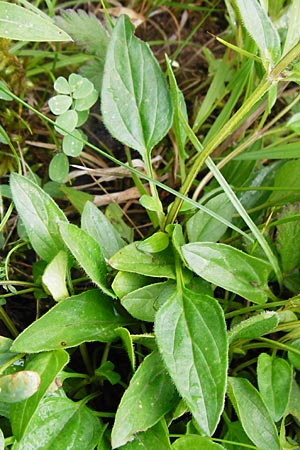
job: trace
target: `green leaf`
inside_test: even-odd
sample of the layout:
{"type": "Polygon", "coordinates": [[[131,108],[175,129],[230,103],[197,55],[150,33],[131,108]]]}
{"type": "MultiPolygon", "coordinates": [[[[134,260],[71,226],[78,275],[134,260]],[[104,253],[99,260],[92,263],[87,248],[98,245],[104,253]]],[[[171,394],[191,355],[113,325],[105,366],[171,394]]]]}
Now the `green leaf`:
{"type": "Polygon", "coordinates": [[[38,390],[40,383],[40,378],[39,374],[33,371],[27,370],[25,371],[18,371],[12,374],[6,375],[0,377],[0,401],[2,402],[13,403],[21,401],[31,396],[38,390]]]}
{"type": "Polygon", "coordinates": [[[41,401],[38,408],[33,415],[25,432],[20,441],[16,441],[12,448],[14,450],[26,450],[30,449],[41,450],[48,450],[52,449],[61,450],[69,449],[76,450],[94,450],[100,435],[102,426],[99,420],[92,411],[87,408],[83,403],[76,403],[66,398],[58,397],[48,397],[41,401]]]}
{"type": "Polygon", "coordinates": [[[75,129],[77,125],[78,120],[78,116],[76,111],[72,109],[73,110],[68,110],[63,113],[56,118],[55,122],[56,126],[55,127],[56,131],[60,133],[62,135],[68,135],[68,133],[72,133],[75,129]]]}
{"type": "Polygon", "coordinates": [[[79,156],[84,146],[84,144],[82,141],[83,136],[81,131],[76,129],[75,128],[69,136],[69,134],[64,136],[63,138],[62,147],[64,154],[70,156],[75,157],[79,156]]]}
{"type": "Polygon", "coordinates": [[[133,272],[133,273],[123,271],[119,271],[116,276],[112,284],[112,287],[117,296],[117,297],[121,298],[133,291],[134,291],[142,287],[147,285],[153,281],[152,278],[141,275],[133,272]]]}
{"type": "Polygon", "coordinates": [[[93,238],[97,241],[102,250],[104,257],[108,259],[116,253],[123,247],[127,244],[125,242],[121,237],[111,223],[101,211],[92,202],[88,201],[85,205],[82,213],[81,220],[81,227],[93,238]]]}
{"type": "MultiPolygon", "coordinates": [[[[237,443],[246,444],[252,446],[252,443],[245,432],[240,421],[233,421],[235,422],[231,422],[227,425],[228,429],[226,433],[224,438],[228,441],[232,441],[232,445],[227,442],[226,443],[226,450],[237,450],[237,443]]],[[[240,446],[240,448],[244,450],[244,447],[240,446]]]]}
{"type": "Polygon", "coordinates": [[[171,445],[170,445],[168,429],[163,420],[144,432],[136,434],[134,440],[119,448],[119,450],[166,450],[171,450],[171,445]]]}
{"type": "Polygon", "coordinates": [[[134,347],[134,345],[132,337],[128,329],[123,327],[119,327],[115,329],[116,334],[121,338],[123,344],[129,358],[132,370],[135,371],[136,361],[134,347]]]}
{"type": "Polygon", "coordinates": [[[25,41],[35,41],[39,42],[58,41],[72,41],[72,38],[66,33],[52,23],[52,20],[45,15],[39,15],[29,10],[15,4],[2,1],[0,1],[0,37],[2,38],[25,41]]]}
{"type": "Polygon", "coordinates": [[[164,250],[168,247],[169,243],[169,238],[168,234],[160,231],[159,231],[142,241],[137,244],[137,248],[142,251],[152,253],[156,253],[160,252],[164,250]]]}
{"type": "Polygon", "coordinates": [[[108,31],[101,23],[94,14],[88,14],[83,10],[74,11],[72,8],[67,10],[61,10],[60,14],[61,15],[55,18],[57,25],[69,34],[77,44],[81,46],[90,53],[94,54],[103,59],[105,58],[106,51],[109,37],[108,31]]]}
{"type": "Polygon", "coordinates": [[[84,206],[87,201],[92,201],[94,197],[90,194],[86,192],[63,185],[62,185],[58,187],[60,191],[63,192],[66,197],[77,210],[81,213],[83,212],[84,206]]]}
{"type": "Polygon", "coordinates": [[[116,269],[124,271],[131,272],[153,277],[158,277],[175,278],[173,255],[168,249],[158,253],[152,254],[145,253],[137,249],[138,243],[134,243],[130,244],[123,248],[109,260],[109,264],[116,269]]]}
{"type": "Polygon", "coordinates": [[[166,295],[173,295],[176,289],[175,283],[171,281],[164,282],[147,285],[131,292],[121,298],[121,304],[132,316],[140,320],[151,322],[154,322],[156,312],[159,308],[166,300],[166,295]]]}
{"type": "Polygon", "coordinates": [[[287,53],[299,42],[300,38],[300,30],[298,24],[299,26],[300,16],[300,12],[298,0],[292,0],[289,13],[289,22],[286,27],[287,31],[287,33],[284,45],[283,54],[284,55],[287,53]]]}
{"type": "Polygon", "coordinates": [[[108,288],[106,279],[107,273],[107,267],[100,247],[96,241],[85,231],[72,224],[61,223],[59,226],[61,235],[65,243],[80,265],[95,284],[106,294],[114,297],[113,292],[108,288]]]}
{"type": "Polygon", "coordinates": [[[227,373],[227,341],[225,321],[223,311],[216,300],[208,296],[194,293],[185,289],[172,296],[157,312],[155,324],[155,332],[159,348],[168,370],[180,394],[186,403],[198,424],[205,434],[209,435],[213,433],[219,421],[220,415],[223,410],[227,373]]]}
{"type": "Polygon", "coordinates": [[[266,311],[264,312],[253,316],[245,320],[234,326],[228,333],[228,339],[230,344],[239,339],[249,339],[247,340],[255,339],[266,334],[270,333],[279,323],[279,317],[277,313],[272,311],[266,311]]]}
{"type": "Polygon", "coordinates": [[[121,379],[121,378],[120,374],[114,371],[115,366],[114,365],[111,361],[105,361],[99,368],[95,369],[95,374],[97,377],[101,377],[106,379],[107,380],[113,385],[118,384],[121,379]]]}
{"type": "Polygon", "coordinates": [[[176,440],[172,447],[173,450],[224,450],[226,449],[222,446],[205,437],[203,437],[195,435],[186,435],[176,440]]]}
{"type": "Polygon", "coordinates": [[[265,353],[261,353],[258,358],[257,371],[258,386],[261,396],[267,407],[272,418],[275,422],[279,421],[285,413],[289,400],[293,376],[292,369],[289,363],[284,359],[278,357],[274,358],[265,353]]]}
{"type": "Polygon", "coordinates": [[[64,153],[57,153],[52,159],[49,166],[49,176],[51,180],[60,183],[64,183],[67,178],[69,171],[69,161],[67,157],[64,153]]]}
{"type": "Polygon", "coordinates": [[[127,16],[122,15],[118,20],[114,28],[109,42],[105,65],[101,98],[102,102],[102,114],[104,123],[113,137],[132,148],[136,149],[143,157],[166,135],[172,123],[172,104],[166,81],[157,61],[154,57],[148,45],[136,38],[133,34],[134,27],[127,16]]]}
{"type": "Polygon", "coordinates": [[[72,104],[72,100],[70,96],[66,95],[59,94],[51,98],[48,102],[51,112],[56,115],[60,115],[68,110],[72,104]]]}
{"type": "Polygon", "coordinates": [[[92,89],[94,90],[88,95],[82,98],[81,97],[77,99],[76,99],[74,108],[75,108],[76,111],[80,112],[88,110],[95,104],[97,100],[99,95],[96,89],[92,89]]]}
{"type": "Polygon", "coordinates": [[[55,385],[55,378],[63,368],[69,362],[69,354],[64,350],[59,350],[55,351],[42,353],[31,358],[26,365],[26,370],[30,370],[33,371],[39,375],[41,382],[39,388],[36,393],[29,398],[21,402],[15,403],[10,407],[10,416],[13,433],[17,440],[20,440],[35,410],[36,410],[41,399],[54,382],[55,385]]]}
{"type": "Polygon", "coordinates": [[[48,194],[45,193],[37,184],[23,176],[12,172],[10,178],[10,185],[15,206],[25,227],[27,235],[34,250],[41,258],[48,262],[52,260],[60,250],[64,250],[66,247],[60,235],[58,227],[58,221],[68,222],[64,214],[48,194]]]}
{"type": "Polygon", "coordinates": [[[270,264],[262,260],[249,255],[235,248],[228,245],[217,243],[194,243],[182,246],[182,253],[187,263],[188,267],[198,275],[210,282],[225,289],[233,292],[257,304],[262,304],[267,301],[269,289],[267,283],[271,268],[270,264]]]}
{"type": "Polygon", "coordinates": [[[276,245],[278,253],[279,253],[282,267],[284,273],[289,273],[300,266],[300,219],[296,220],[293,220],[293,216],[299,216],[300,212],[300,206],[299,203],[289,204],[283,207],[279,212],[278,219],[290,218],[291,220],[277,225],[277,232],[275,238],[276,245]]]}
{"type": "Polygon", "coordinates": [[[116,339],[117,335],[114,330],[118,327],[130,323],[130,320],[125,320],[116,313],[113,302],[105,296],[98,290],[90,290],[81,294],[73,296],[57,304],[53,308],[23,331],[16,339],[10,349],[15,352],[38,353],[43,351],[56,350],[64,348],[74,347],[84,342],[100,341],[101,342],[110,342],[116,339]]]}
{"type": "Polygon", "coordinates": [[[278,171],[275,177],[274,186],[276,189],[272,193],[269,198],[270,204],[281,204],[292,203],[296,202],[300,200],[300,179],[299,175],[300,167],[300,159],[287,161],[278,171]]]}
{"type": "MultiPolygon", "coordinates": [[[[292,365],[299,371],[300,371],[300,358],[299,354],[296,353],[291,350],[289,351],[288,352],[288,358],[292,365]]],[[[300,349],[300,338],[299,338],[289,343],[289,346],[296,349],[299,353],[300,349]]]]}
{"type": "Polygon", "coordinates": [[[137,432],[141,431],[145,431],[157,423],[169,411],[175,406],[179,399],[177,392],[167,372],[158,352],[154,352],[146,357],[132,378],[129,386],[122,398],[119,406],[116,415],[111,437],[112,447],[114,448],[122,446],[132,439],[137,432]]]}
{"type": "MultiPolygon", "coordinates": [[[[76,74],[76,75],[80,77],[76,83],[76,86],[72,85],[73,89],[73,95],[72,95],[74,99],[84,99],[84,98],[89,96],[93,93],[94,89],[94,87],[92,83],[87,79],[76,74]]],[[[72,73],[70,76],[70,80],[72,80],[72,73]]]]}
{"type": "Polygon", "coordinates": [[[66,280],[68,264],[68,254],[64,251],[60,251],[54,258],[47,266],[42,277],[42,281],[49,291],[54,299],[54,300],[58,301],[67,298],[69,295],[66,284],[66,280]]]}
{"type": "MultiPolygon", "coordinates": [[[[225,232],[228,227],[213,217],[208,215],[204,211],[198,210],[186,223],[189,242],[217,242],[225,232]]],[[[225,193],[222,193],[208,201],[205,206],[209,209],[215,212],[228,221],[231,222],[235,209],[225,193]]]]}
{"type": "Polygon", "coordinates": [[[5,438],[3,433],[1,429],[0,430],[0,450],[5,450],[5,438]]]}
{"type": "Polygon", "coordinates": [[[274,65],[280,59],[281,51],[281,47],[280,38],[276,29],[265,10],[261,5],[258,0],[234,0],[239,10],[243,24],[255,42],[260,51],[262,59],[266,62],[274,65]]]}
{"type": "Polygon", "coordinates": [[[253,443],[262,450],[280,450],[279,440],[276,427],[259,393],[251,384],[247,379],[229,377],[228,393],[231,401],[246,433],[253,443]]]}
{"type": "Polygon", "coordinates": [[[54,87],[55,91],[59,93],[59,94],[63,94],[67,95],[71,94],[71,90],[70,86],[68,82],[64,77],[61,76],[57,78],[54,83],[54,87]]]}

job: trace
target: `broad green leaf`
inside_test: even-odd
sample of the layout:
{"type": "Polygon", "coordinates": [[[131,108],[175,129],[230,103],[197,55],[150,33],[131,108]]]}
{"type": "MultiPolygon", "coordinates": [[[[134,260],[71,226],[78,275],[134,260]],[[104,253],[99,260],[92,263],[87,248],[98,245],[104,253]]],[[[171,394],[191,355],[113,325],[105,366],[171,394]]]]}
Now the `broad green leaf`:
{"type": "Polygon", "coordinates": [[[233,327],[228,333],[228,339],[230,344],[239,339],[255,339],[266,334],[270,333],[279,323],[279,317],[277,313],[272,311],[265,311],[263,313],[251,316],[250,318],[244,320],[238,324],[233,327]]]}
{"type": "Polygon", "coordinates": [[[59,115],[67,111],[70,107],[72,103],[72,100],[70,96],[66,95],[59,94],[51,98],[48,102],[51,112],[56,115],[59,115]]]}
{"type": "MultiPolygon", "coordinates": [[[[288,352],[288,358],[292,365],[299,371],[300,371],[300,358],[299,354],[296,353],[291,350],[289,351],[288,352]]],[[[295,348],[299,353],[300,349],[300,338],[299,338],[289,343],[289,346],[295,348]]]]}
{"type": "Polygon", "coordinates": [[[262,59],[267,63],[271,63],[273,65],[279,60],[281,53],[281,49],[280,38],[276,29],[271,20],[268,16],[265,10],[261,5],[258,0],[234,0],[237,6],[243,23],[245,27],[255,42],[260,51],[262,59]]]}
{"type": "Polygon", "coordinates": [[[268,410],[259,393],[251,384],[247,379],[235,377],[229,377],[228,393],[231,401],[242,424],[244,430],[253,443],[262,450],[280,450],[279,440],[277,430],[268,410]]]}
{"type": "Polygon", "coordinates": [[[51,19],[46,19],[45,15],[42,16],[34,13],[34,12],[12,3],[1,1],[0,4],[0,37],[8,39],[27,41],[47,42],[52,41],[72,41],[71,37],[61,29],[54,25],[51,19]]]}
{"type": "Polygon", "coordinates": [[[218,444],[213,442],[212,440],[208,438],[195,435],[186,435],[176,440],[172,447],[173,450],[224,450],[226,449],[222,446],[218,444]]]}
{"type": "Polygon", "coordinates": [[[293,376],[292,369],[289,363],[284,359],[277,357],[273,358],[269,355],[265,353],[261,353],[258,358],[257,369],[257,376],[259,391],[267,407],[272,418],[275,422],[279,421],[285,413],[289,400],[293,376]]]}
{"type": "MultiPolygon", "coordinates": [[[[210,216],[203,211],[199,210],[190,218],[186,224],[189,242],[217,242],[225,232],[227,228],[224,224],[214,218],[215,217],[210,216]]],[[[222,217],[228,221],[231,222],[233,214],[235,210],[232,204],[225,193],[222,193],[208,201],[205,205],[208,209],[218,213],[222,217]]]]}
{"type": "Polygon", "coordinates": [[[300,416],[300,388],[298,384],[294,378],[293,377],[292,383],[291,390],[288,407],[287,406],[286,414],[290,414],[294,416],[297,420],[300,416]]]}
{"type": "Polygon", "coordinates": [[[160,252],[164,250],[168,247],[169,243],[169,238],[168,234],[164,232],[159,231],[142,241],[137,244],[137,249],[143,251],[143,252],[156,253],[160,252]]]}
{"type": "Polygon", "coordinates": [[[64,348],[74,347],[84,342],[98,341],[103,342],[109,342],[115,340],[118,335],[114,332],[115,328],[129,324],[130,320],[125,320],[116,313],[113,302],[98,290],[90,290],[80,294],[69,298],[61,302],[56,305],[42,317],[33,323],[18,336],[10,349],[17,352],[38,353],[43,351],[56,350],[64,348]]]}
{"type": "Polygon", "coordinates": [[[119,271],[116,276],[112,284],[112,287],[118,298],[121,298],[130,293],[138,289],[151,283],[153,280],[152,278],[142,275],[134,273],[119,271]]]}
{"type": "Polygon", "coordinates": [[[219,421],[220,415],[223,410],[227,373],[227,341],[225,321],[223,311],[216,300],[208,296],[194,293],[184,288],[183,292],[179,292],[172,296],[157,312],[155,324],[155,332],[159,348],[167,368],[180,394],[186,403],[198,424],[205,434],[209,435],[213,433],[219,421]]]}
{"type": "Polygon", "coordinates": [[[129,243],[133,241],[134,233],[134,232],[133,228],[126,224],[124,220],[123,219],[123,215],[124,213],[121,207],[117,204],[112,202],[107,207],[105,211],[105,215],[108,219],[114,226],[122,238],[123,238],[129,243]]]}
{"type": "Polygon", "coordinates": [[[51,180],[59,183],[63,183],[67,178],[69,171],[69,161],[67,156],[63,153],[57,153],[52,159],[49,165],[49,176],[51,180]]]}
{"type": "Polygon", "coordinates": [[[68,222],[64,214],[48,194],[45,193],[37,184],[23,176],[12,172],[10,179],[10,185],[14,202],[17,210],[24,225],[31,244],[36,253],[43,259],[48,262],[52,260],[60,250],[64,250],[66,247],[60,235],[58,227],[58,221],[68,222]]]}
{"type": "Polygon", "coordinates": [[[70,156],[75,157],[79,156],[84,146],[84,144],[82,141],[83,136],[81,131],[76,129],[75,128],[69,136],[69,134],[64,136],[63,139],[62,143],[62,147],[64,154],[70,156]]]}
{"type": "Polygon", "coordinates": [[[58,351],[46,352],[36,355],[32,358],[29,361],[26,365],[26,370],[31,370],[38,374],[39,374],[41,382],[38,391],[29,398],[21,402],[15,403],[10,407],[10,416],[13,433],[17,440],[20,440],[35,410],[36,410],[41,399],[45,393],[51,386],[55,382],[55,378],[63,368],[69,362],[69,354],[64,350],[56,350],[58,351]]]}
{"type": "Polygon", "coordinates": [[[105,125],[113,137],[137,151],[144,157],[167,133],[172,123],[172,104],[166,81],[157,61],[154,57],[148,45],[137,38],[133,35],[133,26],[127,16],[122,15],[118,20],[113,30],[107,51],[101,96],[102,102],[102,114],[105,125]]]}
{"type": "Polygon", "coordinates": [[[3,433],[1,429],[0,430],[0,450],[5,450],[5,438],[3,433]]]}
{"type": "Polygon", "coordinates": [[[300,180],[299,176],[300,164],[300,159],[289,161],[283,165],[277,173],[275,177],[274,186],[276,189],[272,193],[269,198],[269,202],[272,204],[283,204],[292,203],[296,202],[300,200],[300,180]]]}
{"type": "Polygon", "coordinates": [[[135,373],[131,380],[128,388],[124,393],[117,411],[111,437],[112,447],[115,448],[122,446],[132,439],[137,432],[141,431],[145,431],[154,425],[169,411],[178,403],[179,398],[176,390],[169,376],[158,352],[154,352],[147,356],[144,360],[135,373]]]}
{"type": "Polygon", "coordinates": [[[66,252],[61,250],[47,266],[42,277],[42,281],[49,291],[55,300],[58,301],[67,298],[69,295],[66,284],[66,279],[68,264],[68,256],[66,252]]]}
{"type": "Polygon", "coordinates": [[[109,260],[109,264],[116,269],[124,271],[136,273],[147,276],[158,277],[175,278],[173,255],[171,251],[167,249],[162,252],[151,254],[143,252],[138,249],[138,243],[135,242],[123,248],[109,260]]]}
{"type": "Polygon", "coordinates": [[[277,232],[275,237],[275,241],[281,262],[282,269],[284,273],[289,273],[300,266],[300,207],[299,203],[285,205],[279,212],[279,219],[289,218],[291,220],[277,225],[277,232]],[[294,216],[298,216],[298,220],[293,220],[294,216]]]}
{"type": "Polygon", "coordinates": [[[257,304],[262,304],[267,301],[269,289],[267,283],[271,268],[270,264],[262,260],[249,255],[235,248],[228,245],[217,243],[206,243],[193,243],[182,246],[182,253],[189,268],[198,275],[210,282],[225,289],[233,292],[257,304]]]}
{"type": "Polygon", "coordinates": [[[20,441],[16,441],[11,449],[16,450],[27,450],[31,449],[40,450],[64,450],[68,449],[77,450],[94,450],[103,426],[95,414],[82,403],[76,403],[66,398],[60,397],[49,397],[42,400],[32,417],[27,428],[20,441]]]}
{"type": "Polygon", "coordinates": [[[81,227],[92,237],[97,241],[100,246],[103,253],[104,257],[108,259],[114,255],[114,254],[127,244],[125,242],[121,237],[111,223],[106,217],[92,202],[88,201],[85,205],[82,213],[81,220],[81,227]]]}
{"type": "Polygon", "coordinates": [[[24,371],[18,371],[12,374],[6,375],[0,377],[0,401],[2,402],[13,403],[21,401],[31,396],[38,390],[40,383],[40,378],[39,374],[33,371],[28,370],[24,371]]]}
{"type": "Polygon", "coordinates": [[[61,235],[65,243],[80,265],[95,284],[100,287],[101,290],[108,295],[114,296],[113,292],[108,288],[106,279],[107,273],[107,267],[100,247],[96,241],[85,231],[72,224],[61,223],[59,226],[61,235]]]}
{"type": "Polygon", "coordinates": [[[121,298],[121,305],[134,317],[143,321],[154,322],[156,312],[159,308],[167,299],[167,295],[173,295],[176,289],[175,283],[169,280],[169,281],[147,285],[131,292],[121,298]]]}
{"type": "MultiPolygon", "coordinates": [[[[226,450],[237,450],[237,443],[247,444],[252,446],[253,444],[252,443],[245,432],[240,421],[234,421],[236,422],[231,422],[226,426],[228,426],[228,430],[225,435],[224,437],[227,441],[231,441],[232,445],[227,442],[226,443],[226,450]]],[[[244,447],[240,446],[241,450],[243,449],[244,450],[244,447]]]]}
{"type": "Polygon", "coordinates": [[[119,448],[119,450],[171,450],[171,445],[170,445],[168,429],[164,421],[163,420],[158,423],[146,431],[136,434],[134,440],[130,442],[119,448]]]}

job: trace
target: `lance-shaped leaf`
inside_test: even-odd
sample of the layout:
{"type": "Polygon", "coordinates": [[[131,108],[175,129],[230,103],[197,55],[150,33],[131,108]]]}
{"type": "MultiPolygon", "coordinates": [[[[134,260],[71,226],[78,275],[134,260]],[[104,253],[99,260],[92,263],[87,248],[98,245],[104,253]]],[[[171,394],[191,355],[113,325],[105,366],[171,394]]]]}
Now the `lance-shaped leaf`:
{"type": "Polygon", "coordinates": [[[131,440],[136,433],[140,431],[145,431],[154,425],[169,411],[178,403],[179,397],[177,392],[164,365],[158,352],[156,351],[146,357],[135,373],[128,388],[123,396],[117,412],[111,438],[113,448],[117,448],[131,440]]]}
{"type": "Polygon", "coordinates": [[[217,301],[211,297],[202,294],[198,294],[184,289],[183,292],[178,292],[173,296],[158,310],[155,323],[155,332],[159,348],[168,370],[179,392],[184,399],[198,424],[205,434],[209,435],[213,433],[219,421],[220,415],[223,409],[227,374],[227,350],[228,350],[225,321],[223,311],[217,301]]]}
{"type": "Polygon", "coordinates": [[[127,16],[122,15],[118,20],[113,30],[107,52],[105,65],[101,98],[102,102],[102,114],[105,125],[113,136],[124,144],[137,150],[143,157],[167,134],[172,122],[172,105],[169,91],[163,74],[148,45],[137,38],[133,35],[133,26],[127,16]]]}
{"type": "Polygon", "coordinates": [[[66,398],[60,397],[47,397],[40,402],[38,408],[33,415],[25,432],[20,441],[16,441],[13,446],[13,450],[26,450],[31,449],[40,450],[57,449],[88,450],[94,450],[101,433],[103,426],[95,414],[82,403],[76,403],[66,398]]]}
{"type": "Polygon", "coordinates": [[[259,337],[269,333],[278,325],[279,321],[279,316],[276,312],[272,311],[266,311],[260,314],[251,316],[251,317],[242,321],[231,329],[228,333],[229,344],[231,344],[238,339],[255,339],[259,337]]]}
{"type": "Polygon", "coordinates": [[[258,0],[235,0],[237,6],[239,10],[243,24],[255,42],[260,51],[263,60],[268,63],[275,63],[280,59],[281,50],[280,37],[274,25],[264,9],[258,0]]]}
{"type": "Polygon", "coordinates": [[[268,298],[269,289],[267,283],[271,268],[270,264],[258,258],[249,255],[239,250],[228,245],[217,243],[204,243],[193,243],[182,246],[182,253],[189,268],[197,274],[208,281],[229,291],[231,291],[257,304],[262,304],[266,302],[268,298]]]}
{"type": "Polygon", "coordinates": [[[27,235],[34,250],[45,261],[50,262],[57,254],[61,250],[65,250],[66,248],[59,232],[58,225],[58,221],[67,222],[65,215],[48,194],[40,188],[37,184],[23,176],[13,173],[10,177],[10,185],[14,202],[17,210],[25,227],[27,235]]]}
{"type": "Polygon", "coordinates": [[[43,316],[28,327],[18,336],[11,347],[11,351],[19,352],[34,353],[65,348],[73,347],[85,342],[99,341],[102,342],[109,342],[117,338],[115,328],[129,324],[130,321],[124,319],[116,313],[113,302],[98,290],[90,290],[81,294],[74,296],[62,301],[55,306],[43,316]]]}
{"type": "Polygon", "coordinates": [[[280,446],[276,427],[270,415],[268,410],[259,393],[251,383],[247,379],[230,377],[228,392],[230,399],[242,424],[244,430],[248,436],[257,447],[263,450],[280,450],[280,446]]]}
{"type": "Polygon", "coordinates": [[[100,247],[93,237],[92,237],[85,231],[72,224],[61,223],[59,227],[62,238],[69,249],[80,265],[95,284],[106,294],[114,297],[113,292],[108,288],[106,279],[107,271],[106,263],[100,247]]]}
{"type": "Polygon", "coordinates": [[[127,272],[131,272],[147,276],[158,277],[175,278],[174,262],[173,253],[169,249],[153,254],[147,253],[138,249],[137,244],[134,242],[123,248],[118,252],[109,260],[109,264],[116,269],[127,272]]]}
{"type": "Polygon", "coordinates": [[[55,378],[57,375],[69,361],[69,355],[64,349],[51,352],[45,352],[34,356],[26,365],[26,370],[30,370],[33,371],[39,375],[41,382],[38,391],[28,399],[12,404],[10,408],[10,416],[13,433],[17,440],[20,440],[25,430],[28,423],[38,406],[39,402],[52,383],[55,383],[55,378]]]}
{"type": "Polygon", "coordinates": [[[291,365],[285,359],[277,357],[273,358],[269,355],[265,353],[261,353],[258,358],[257,371],[258,384],[260,393],[272,417],[275,422],[279,421],[283,416],[286,410],[289,401],[293,376],[291,365]]]}
{"type": "Polygon", "coordinates": [[[8,2],[0,1],[0,37],[13,40],[45,42],[52,41],[72,41],[72,38],[60,28],[53,24],[52,20],[42,13],[38,14],[30,10],[8,2]]]}

